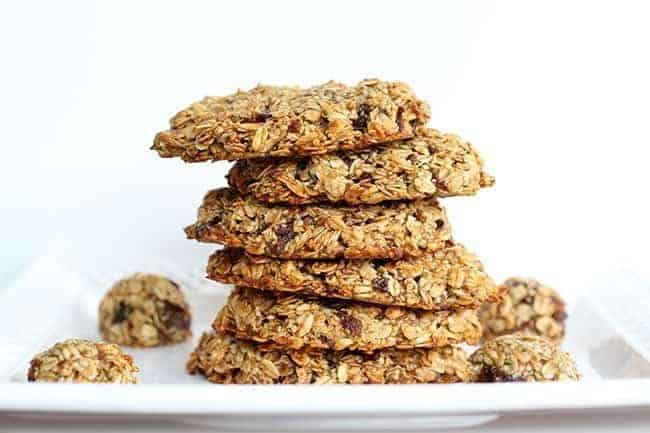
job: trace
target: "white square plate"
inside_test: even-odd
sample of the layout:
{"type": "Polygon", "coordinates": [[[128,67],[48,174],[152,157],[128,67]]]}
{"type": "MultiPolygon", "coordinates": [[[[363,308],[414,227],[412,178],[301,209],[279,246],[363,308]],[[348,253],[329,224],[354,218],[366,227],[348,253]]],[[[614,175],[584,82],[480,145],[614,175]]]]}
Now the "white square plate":
{"type": "Polygon", "coordinates": [[[328,430],[365,431],[398,429],[402,431],[426,430],[476,425],[493,420],[501,413],[650,407],[650,332],[646,318],[650,296],[647,285],[630,273],[623,272],[600,279],[584,291],[587,296],[572,301],[564,349],[573,353],[585,378],[580,383],[535,383],[424,385],[401,386],[379,385],[357,386],[248,386],[207,384],[201,376],[190,376],[184,372],[185,363],[201,332],[207,328],[230,288],[207,281],[201,265],[213,247],[184,248],[179,245],[151,246],[163,260],[153,263],[141,259],[139,250],[117,254],[105,250],[103,255],[90,256],[57,246],[38,259],[1,295],[0,336],[0,413],[22,416],[43,416],[116,415],[182,419],[228,430],[328,430]],[[96,312],[99,299],[114,281],[135,271],[161,272],[178,281],[187,293],[194,312],[194,341],[171,347],[133,350],[126,349],[142,368],[139,385],[28,384],[25,379],[29,360],[34,354],[58,340],[75,336],[97,339],[96,312]],[[632,307],[629,299],[638,299],[632,307]]]}

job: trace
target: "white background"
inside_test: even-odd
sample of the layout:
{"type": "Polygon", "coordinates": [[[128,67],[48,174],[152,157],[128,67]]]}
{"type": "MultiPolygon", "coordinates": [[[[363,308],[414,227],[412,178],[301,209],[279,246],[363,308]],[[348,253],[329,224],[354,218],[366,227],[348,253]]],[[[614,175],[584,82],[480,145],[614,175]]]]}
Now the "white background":
{"type": "Polygon", "coordinates": [[[510,274],[529,274],[568,291],[599,271],[624,266],[644,271],[649,240],[647,196],[648,182],[650,78],[648,8],[641,2],[580,3],[576,2],[400,2],[244,2],[166,3],[18,2],[5,4],[0,14],[2,147],[0,188],[2,212],[0,261],[4,273],[14,272],[59,232],[72,241],[86,240],[90,249],[130,249],[129,238],[108,247],[100,235],[128,224],[159,237],[182,238],[181,227],[190,223],[204,190],[222,184],[228,163],[186,165],[177,160],[161,160],[149,149],[155,132],[166,127],[169,116],[205,94],[219,95],[262,83],[310,85],[333,79],[352,84],[365,77],[407,81],[432,106],[432,126],[466,136],[481,151],[498,182],[496,187],[473,198],[446,200],[456,238],[475,250],[498,280],[510,274]]]}
{"type": "Polygon", "coordinates": [[[365,77],[407,81],[432,106],[431,126],[458,133],[477,145],[497,179],[497,187],[472,198],[446,200],[456,238],[475,250],[498,280],[512,274],[529,274],[567,291],[579,286],[599,272],[626,266],[645,273],[648,243],[648,184],[650,73],[648,6],[642,2],[360,2],[330,0],[326,2],[77,2],[7,2],[0,12],[0,95],[1,142],[0,193],[2,210],[0,268],[3,276],[13,275],[57,233],[74,242],[86,241],[88,251],[109,250],[114,254],[132,248],[127,237],[106,246],[106,233],[119,231],[124,224],[155,238],[182,238],[181,227],[190,223],[204,190],[222,184],[228,163],[185,165],[178,160],[161,160],[149,148],[156,130],[164,129],[170,116],[187,104],[207,94],[219,95],[262,83],[310,85],[333,79],[352,84],[365,77]]]}

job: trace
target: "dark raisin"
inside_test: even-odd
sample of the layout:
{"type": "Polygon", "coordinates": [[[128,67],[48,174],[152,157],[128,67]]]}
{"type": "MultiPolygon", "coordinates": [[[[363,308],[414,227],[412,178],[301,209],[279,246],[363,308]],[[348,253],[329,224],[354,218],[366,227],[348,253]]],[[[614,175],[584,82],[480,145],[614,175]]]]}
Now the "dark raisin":
{"type": "Polygon", "coordinates": [[[173,328],[185,330],[190,328],[191,320],[189,315],[183,308],[169,302],[165,302],[161,316],[162,321],[167,328],[173,328]]]}
{"type": "Polygon", "coordinates": [[[284,248],[289,241],[294,238],[296,233],[293,228],[293,222],[288,222],[288,223],[277,226],[274,230],[277,239],[276,242],[269,245],[269,250],[271,254],[275,255],[279,255],[283,252],[284,248]]]}
{"type": "Polygon", "coordinates": [[[439,230],[443,229],[445,226],[445,222],[442,220],[440,219],[436,221],[436,228],[439,230]]]}
{"type": "Polygon", "coordinates": [[[325,129],[328,127],[329,123],[328,119],[327,120],[322,114],[319,120],[319,126],[321,129],[325,129]]]}
{"type": "Polygon", "coordinates": [[[36,371],[40,366],[42,362],[40,359],[33,359],[30,363],[30,367],[28,373],[28,381],[32,382],[36,380],[36,371]]]}
{"type": "Polygon", "coordinates": [[[562,310],[557,310],[559,311],[555,311],[552,316],[555,320],[561,323],[565,321],[567,319],[568,315],[562,310]]]}
{"type": "Polygon", "coordinates": [[[517,378],[511,375],[505,375],[497,368],[493,366],[484,365],[481,370],[478,377],[478,382],[514,382],[523,381],[523,378],[517,378]]]}
{"type": "Polygon", "coordinates": [[[331,348],[335,345],[334,344],[333,340],[329,337],[325,335],[322,334],[319,336],[319,340],[328,347],[331,348]]]}
{"type": "Polygon", "coordinates": [[[347,154],[341,154],[340,157],[345,164],[349,167],[352,165],[353,159],[347,154]]]}
{"type": "Polygon", "coordinates": [[[396,117],[397,123],[399,126],[400,131],[403,131],[405,127],[404,119],[403,118],[404,109],[401,105],[399,108],[398,106],[396,117]]]}
{"type": "Polygon", "coordinates": [[[123,302],[120,302],[116,311],[113,318],[113,324],[121,323],[128,319],[128,318],[132,312],[132,310],[130,306],[123,302]]]}
{"type": "Polygon", "coordinates": [[[533,295],[529,295],[522,299],[522,302],[529,305],[533,305],[534,301],[534,297],[533,295]]]}
{"type": "Polygon", "coordinates": [[[414,153],[411,153],[406,159],[413,164],[416,164],[418,161],[418,155],[414,153]]]}
{"type": "Polygon", "coordinates": [[[353,316],[345,311],[339,311],[337,314],[340,320],[342,327],[347,330],[351,334],[357,336],[361,334],[362,328],[362,322],[357,318],[353,316]]]}
{"type": "Polygon", "coordinates": [[[301,127],[301,120],[298,118],[293,118],[290,122],[288,126],[288,132],[293,133],[297,133],[300,131],[301,127]]]}
{"type": "Polygon", "coordinates": [[[260,123],[264,122],[273,116],[269,110],[265,110],[262,112],[258,112],[254,113],[250,121],[254,123],[260,123]]]}
{"type": "Polygon", "coordinates": [[[353,128],[357,130],[365,131],[370,118],[370,113],[371,109],[367,104],[362,104],[359,108],[357,114],[357,118],[353,122],[353,128]]]}
{"type": "Polygon", "coordinates": [[[377,290],[385,293],[389,291],[388,283],[388,279],[382,276],[381,276],[374,278],[372,281],[372,287],[377,290]]]}

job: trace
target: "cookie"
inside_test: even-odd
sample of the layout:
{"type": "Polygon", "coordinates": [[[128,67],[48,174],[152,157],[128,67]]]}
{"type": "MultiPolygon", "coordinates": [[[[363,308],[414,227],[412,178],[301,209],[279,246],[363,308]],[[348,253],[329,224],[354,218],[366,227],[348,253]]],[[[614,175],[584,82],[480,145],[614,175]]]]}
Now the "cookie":
{"type": "Polygon", "coordinates": [[[220,243],[229,247],[242,248],[251,254],[282,258],[352,258],[376,258],[397,259],[408,256],[421,256],[445,247],[451,239],[450,227],[444,209],[433,199],[405,203],[394,202],[383,205],[370,205],[351,207],[342,207],[322,205],[316,206],[293,207],[267,205],[249,198],[238,195],[231,189],[217,189],[207,193],[199,210],[197,221],[185,229],[187,236],[198,241],[220,243]]]}
{"type": "Polygon", "coordinates": [[[99,326],[105,340],[123,345],[141,347],[150,347],[182,342],[191,336],[191,315],[189,307],[183,294],[176,283],[164,277],[157,275],[140,273],[118,281],[102,299],[99,308],[99,326]]]}
{"type": "Polygon", "coordinates": [[[501,287],[508,294],[498,303],[486,304],[482,306],[479,315],[483,326],[485,338],[514,333],[519,333],[544,336],[560,344],[565,334],[565,321],[567,317],[564,300],[555,290],[532,279],[524,278],[510,278],[503,283],[501,287]]]}
{"type": "Polygon", "coordinates": [[[207,269],[207,276],[215,281],[266,290],[344,299],[388,305],[434,310],[477,308],[485,301],[494,302],[500,300],[502,293],[485,272],[478,258],[459,245],[454,245],[418,258],[407,258],[396,261],[374,260],[287,260],[249,255],[238,249],[219,250],[210,257],[207,269]]]}
{"type": "Polygon", "coordinates": [[[116,344],[97,342],[84,339],[70,339],[57,343],[50,348],[34,357],[31,361],[27,376],[29,382],[64,382],[87,383],[136,383],[138,378],[134,375],[140,371],[131,356],[124,354],[116,344]]]}
{"type": "Polygon", "coordinates": [[[369,354],[354,352],[342,352],[311,350],[282,350],[275,348],[267,348],[263,345],[235,339],[222,333],[204,333],[198,345],[191,355],[187,368],[189,374],[203,374],[210,382],[230,384],[392,384],[469,382],[473,377],[466,354],[462,349],[451,346],[435,349],[420,349],[402,350],[388,349],[369,354]]]}
{"type": "Polygon", "coordinates": [[[477,343],[482,331],[475,310],[446,311],[434,312],[315,298],[308,298],[291,295],[238,287],[231,294],[227,303],[213,322],[213,329],[231,334],[239,338],[262,342],[273,342],[286,348],[299,349],[305,346],[318,349],[373,351],[391,347],[402,349],[421,347],[440,347],[462,342],[477,343]]]}
{"type": "Polygon", "coordinates": [[[505,335],[487,341],[471,355],[470,360],[479,382],[544,381],[554,381],[579,380],[580,376],[574,361],[568,353],[564,352],[554,343],[543,337],[528,335],[505,335]]]}
{"type": "Polygon", "coordinates": [[[483,160],[469,143],[452,134],[444,134],[434,129],[418,128],[417,137],[370,148],[360,152],[339,152],[291,160],[275,159],[241,160],[237,162],[230,171],[228,177],[229,185],[243,194],[249,194],[260,201],[296,205],[325,202],[343,202],[351,205],[374,204],[384,201],[411,200],[433,197],[444,197],[474,194],[484,187],[492,186],[495,179],[484,171],[483,160]]]}
{"type": "Polygon", "coordinates": [[[417,98],[405,83],[366,80],[353,87],[331,82],[305,89],[296,87],[258,86],[248,91],[241,91],[225,97],[207,97],[176,114],[170,121],[170,129],[157,134],[152,148],[162,157],[179,157],[188,162],[241,159],[273,156],[278,157],[319,154],[340,150],[362,149],[378,143],[412,137],[417,126],[426,124],[430,116],[429,106],[417,98]]]}

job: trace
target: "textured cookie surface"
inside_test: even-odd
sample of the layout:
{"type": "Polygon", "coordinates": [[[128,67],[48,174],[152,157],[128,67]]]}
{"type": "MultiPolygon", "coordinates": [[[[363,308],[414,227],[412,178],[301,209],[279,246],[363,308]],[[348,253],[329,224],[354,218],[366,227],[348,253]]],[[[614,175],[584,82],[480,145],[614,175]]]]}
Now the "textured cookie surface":
{"type": "Polygon", "coordinates": [[[105,340],[123,345],[143,347],[156,346],[181,342],[188,338],[191,334],[190,328],[191,318],[189,307],[183,294],[176,283],[162,276],[150,274],[135,274],[116,283],[100,302],[99,313],[99,326],[105,340]]]}
{"type": "Polygon", "coordinates": [[[479,381],[484,382],[536,381],[553,381],[578,380],[580,376],[574,361],[568,353],[564,352],[554,343],[543,337],[528,335],[505,335],[487,341],[469,357],[479,381]]]}
{"type": "Polygon", "coordinates": [[[484,271],[481,262],[461,245],[454,245],[421,257],[401,259],[397,261],[371,260],[288,260],[249,255],[237,249],[228,249],[217,251],[210,257],[207,269],[208,277],[216,281],[267,290],[318,296],[322,297],[347,299],[389,305],[435,310],[466,308],[477,308],[485,301],[499,301],[502,292],[484,271]]]}
{"type": "Polygon", "coordinates": [[[410,88],[404,83],[366,80],[352,87],[333,82],[305,89],[294,87],[258,86],[248,91],[241,91],[225,97],[207,97],[176,114],[171,120],[171,128],[156,135],[152,148],[163,157],[180,157],[187,162],[253,158],[267,156],[288,156],[320,154],[337,150],[361,149],[374,144],[413,136],[415,128],[426,123],[430,115],[428,105],[416,98],[410,88]]]}
{"type": "Polygon", "coordinates": [[[46,382],[103,383],[137,383],[135,374],[140,371],[131,356],[124,354],[116,344],[98,342],[82,339],[70,339],[65,341],[57,343],[50,348],[35,356],[31,361],[27,376],[29,381],[46,382]]]}
{"type": "Polygon", "coordinates": [[[508,294],[498,303],[488,303],[483,305],[479,314],[486,338],[513,333],[519,333],[544,336],[560,344],[565,334],[565,322],[567,315],[565,311],[565,303],[561,296],[553,289],[529,278],[510,278],[503,283],[502,290],[508,294]]]}
{"type": "Polygon", "coordinates": [[[187,368],[190,374],[203,374],[208,380],[217,383],[252,384],[337,384],[341,383],[356,384],[393,384],[469,382],[473,377],[466,354],[462,349],[451,346],[435,349],[418,349],[402,350],[388,349],[369,354],[354,352],[341,352],[310,350],[283,350],[236,339],[221,333],[211,332],[203,334],[199,344],[191,355],[187,368]]]}
{"type": "Polygon", "coordinates": [[[482,159],[469,143],[452,134],[444,134],[432,129],[418,128],[417,137],[370,148],[359,152],[340,152],[290,160],[275,159],[243,160],[236,163],[230,171],[228,179],[231,186],[264,202],[298,204],[325,202],[344,202],[350,204],[371,204],[391,200],[411,200],[432,197],[443,197],[475,194],[480,188],[494,185],[494,179],[484,171],[482,159]]]}
{"type": "Polygon", "coordinates": [[[201,241],[220,243],[230,247],[242,248],[251,254],[283,258],[386,258],[396,259],[408,256],[421,256],[445,247],[451,239],[450,228],[444,211],[434,199],[425,200],[408,203],[394,202],[383,205],[369,205],[352,207],[319,205],[296,207],[266,205],[250,198],[240,196],[230,189],[217,189],[207,193],[199,210],[197,221],[185,229],[187,237],[201,241]]]}
{"type": "Polygon", "coordinates": [[[462,342],[477,343],[481,333],[480,323],[474,310],[463,310],[455,312],[445,311],[436,312],[314,298],[260,291],[249,288],[237,288],[231,294],[227,303],[217,316],[213,324],[215,330],[232,334],[239,338],[263,342],[273,342],[286,348],[299,349],[305,346],[320,349],[374,351],[378,349],[393,347],[402,349],[420,347],[440,347],[462,342]]]}

